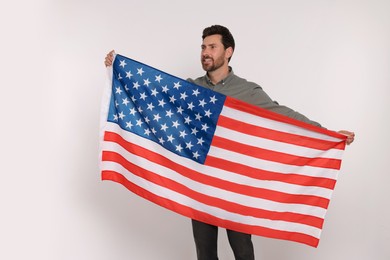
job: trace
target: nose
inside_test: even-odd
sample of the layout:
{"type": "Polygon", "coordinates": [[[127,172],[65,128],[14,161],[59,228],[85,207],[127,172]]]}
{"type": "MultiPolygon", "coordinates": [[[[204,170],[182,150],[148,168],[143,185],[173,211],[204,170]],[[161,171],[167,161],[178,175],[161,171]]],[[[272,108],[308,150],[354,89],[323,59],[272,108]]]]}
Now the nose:
{"type": "Polygon", "coordinates": [[[208,48],[203,48],[201,52],[201,56],[205,58],[205,57],[209,57],[209,53],[208,48]]]}

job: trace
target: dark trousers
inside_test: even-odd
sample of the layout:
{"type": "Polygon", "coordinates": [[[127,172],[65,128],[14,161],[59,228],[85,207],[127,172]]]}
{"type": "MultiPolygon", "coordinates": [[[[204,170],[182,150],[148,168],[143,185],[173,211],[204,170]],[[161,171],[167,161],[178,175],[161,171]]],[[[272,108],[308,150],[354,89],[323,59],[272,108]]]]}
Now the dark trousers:
{"type": "MultiPolygon", "coordinates": [[[[218,227],[194,220],[192,220],[192,225],[194,238],[196,247],[197,257],[198,260],[218,260],[217,247],[218,227]]],[[[251,239],[251,235],[227,229],[227,232],[229,243],[233,251],[236,260],[254,260],[254,252],[253,245],[251,239]]]]}

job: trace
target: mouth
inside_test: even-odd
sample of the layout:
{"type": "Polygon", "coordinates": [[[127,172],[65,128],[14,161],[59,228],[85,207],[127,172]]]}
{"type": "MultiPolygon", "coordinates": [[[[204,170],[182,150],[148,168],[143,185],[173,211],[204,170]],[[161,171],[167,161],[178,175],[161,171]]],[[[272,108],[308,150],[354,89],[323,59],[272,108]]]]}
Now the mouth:
{"type": "Polygon", "coordinates": [[[213,62],[212,58],[206,57],[208,58],[203,58],[202,61],[202,63],[207,64],[208,63],[212,63],[213,62]]]}

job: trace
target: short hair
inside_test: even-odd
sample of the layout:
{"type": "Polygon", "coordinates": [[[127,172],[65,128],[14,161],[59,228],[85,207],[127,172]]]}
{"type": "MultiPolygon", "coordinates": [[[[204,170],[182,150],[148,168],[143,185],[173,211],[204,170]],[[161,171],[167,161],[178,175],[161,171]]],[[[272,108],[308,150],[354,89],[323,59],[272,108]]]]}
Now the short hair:
{"type": "MultiPolygon", "coordinates": [[[[205,28],[203,31],[202,39],[204,40],[207,36],[216,35],[218,35],[217,34],[222,36],[222,45],[223,43],[225,49],[232,47],[232,48],[234,52],[235,46],[235,42],[233,36],[229,30],[229,29],[223,26],[219,25],[212,25],[212,26],[205,28]]],[[[231,58],[230,56],[229,60],[229,62],[231,58]]]]}

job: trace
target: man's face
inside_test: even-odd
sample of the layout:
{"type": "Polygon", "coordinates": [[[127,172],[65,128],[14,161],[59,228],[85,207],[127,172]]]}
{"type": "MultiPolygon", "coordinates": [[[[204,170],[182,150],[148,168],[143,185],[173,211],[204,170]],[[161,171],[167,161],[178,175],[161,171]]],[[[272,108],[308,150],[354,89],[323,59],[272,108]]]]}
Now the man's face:
{"type": "Polygon", "coordinates": [[[229,54],[226,51],[222,43],[222,35],[212,35],[207,37],[203,40],[203,44],[201,46],[201,61],[203,69],[207,72],[215,71],[224,65],[228,63],[229,54]]]}

